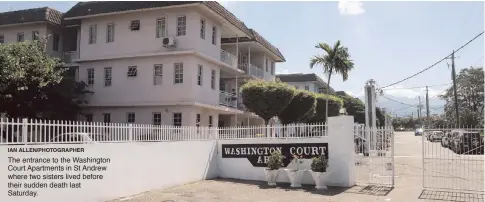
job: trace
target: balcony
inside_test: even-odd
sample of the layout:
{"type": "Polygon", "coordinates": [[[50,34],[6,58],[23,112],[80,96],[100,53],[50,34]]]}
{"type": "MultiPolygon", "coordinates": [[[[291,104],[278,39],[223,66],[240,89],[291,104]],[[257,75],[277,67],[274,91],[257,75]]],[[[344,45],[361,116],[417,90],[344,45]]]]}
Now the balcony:
{"type": "Polygon", "coordinates": [[[66,64],[70,64],[73,63],[73,60],[79,59],[79,55],[77,51],[66,51],[68,52],[64,52],[63,56],[63,60],[66,64]]]}
{"type": "Polygon", "coordinates": [[[220,93],[220,97],[219,101],[220,105],[233,108],[236,108],[240,110],[247,111],[247,109],[242,102],[242,98],[240,95],[238,100],[237,96],[233,93],[232,93],[221,91],[220,93]]]}
{"type": "Polygon", "coordinates": [[[264,71],[260,68],[255,65],[251,64],[239,64],[238,67],[240,69],[247,73],[246,74],[254,76],[258,78],[264,79],[264,71]]]}
{"type": "Polygon", "coordinates": [[[226,51],[221,49],[220,56],[220,60],[230,66],[234,68],[237,68],[237,57],[226,51]]]}

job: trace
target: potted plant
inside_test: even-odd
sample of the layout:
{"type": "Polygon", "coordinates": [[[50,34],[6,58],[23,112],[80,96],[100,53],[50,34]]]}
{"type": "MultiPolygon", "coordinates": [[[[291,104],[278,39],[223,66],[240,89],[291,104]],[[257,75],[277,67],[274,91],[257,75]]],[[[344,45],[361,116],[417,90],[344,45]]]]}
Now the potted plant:
{"type": "Polygon", "coordinates": [[[296,168],[292,169],[285,169],[286,172],[289,178],[291,183],[291,187],[296,188],[301,187],[301,183],[303,175],[306,170],[307,169],[301,170],[299,168],[300,164],[304,163],[302,157],[297,155],[293,155],[293,160],[292,158],[291,164],[296,164],[296,168]]]}
{"type": "Polygon", "coordinates": [[[323,155],[321,156],[312,158],[311,169],[312,176],[315,182],[316,188],[317,189],[327,189],[326,185],[324,180],[328,173],[327,170],[328,164],[328,160],[323,155]]]}
{"type": "Polygon", "coordinates": [[[281,153],[279,150],[272,152],[271,155],[268,160],[267,164],[267,168],[264,170],[268,183],[269,186],[276,186],[276,180],[278,176],[279,172],[279,167],[280,169],[283,165],[283,159],[285,158],[281,153]]]}

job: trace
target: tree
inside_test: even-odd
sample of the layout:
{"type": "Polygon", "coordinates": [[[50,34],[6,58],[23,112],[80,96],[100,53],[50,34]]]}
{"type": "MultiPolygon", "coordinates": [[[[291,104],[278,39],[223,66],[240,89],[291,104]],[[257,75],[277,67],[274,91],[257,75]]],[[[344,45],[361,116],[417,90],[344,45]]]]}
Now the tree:
{"type": "Polygon", "coordinates": [[[354,116],[354,121],[358,123],[365,123],[365,106],[363,102],[359,99],[351,96],[345,95],[339,95],[337,96],[343,100],[343,106],[346,110],[346,113],[349,115],[354,116]]]}
{"type": "Polygon", "coordinates": [[[0,112],[5,113],[10,117],[37,118],[48,118],[52,117],[67,118],[72,118],[77,113],[78,109],[72,98],[77,96],[77,92],[83,93],[83,85],[71,80],[66,75],[66,69],[61,67],[61,63],[59,59],[50,57],[45,51],[45,40],[27,41],[19,43],[0,45],[0,86],[0,112]],[[80,88],[73,88],[74,84],[80,88]]]}
{"type": "Polygon", "coordinates": [[[321,123],[326,121],[327,119],[327,112],[331,115],[334,116],[338,116],[340,110],[343,105],[343,103],[342,99],[338,98],[337,96],[322,94],[317,94],[315,95],[317,103],[315,112],[314,116],[310,117],[305,120],[305,122],[312,123],[321,123]],[[329,106],[329,110],[327,111],[327,106],[329,106]]]}
{"type": "Polygon", "coordinates": [[[307,91],[300,90],[296,91],[295,95],[291,101],[286,107],[285,109],[278,114],[278,118],[282,124],[288,124],[297,122],[302,120],[306,116],[315,112],[316,104],[316,100],[314,95],[307,91]]]}
{"type": "MultiPolygon", "coordinates": [[[[328,79],[326,91],[327,96],[329,93],[331,74],[341,74],[344,82],[348,79],[348,72],[352,70],[355,64],[350,59],[350,55],[347,47],[342,46],[339,40],[334,44],[333,48],[326,43],[319,43],[314,47],[324,50],[324,55],[319,55],[313,56],[310,60],[310,69],[317,65],[321,65],[323,67],[324,73],[328,75],[328,79]]],[[[325,111],[325,120],[329,119],[328,118],[328,111],[325,111]]],[[[327,100],[325,109],[329,109],[327,100]]]]}
{"type": "Polygon", "coordinates": [[[277,81],[271,82],[260,80],[251,80],[242,86],[242,95],[243,103],[249,111],[253,112],[260,117],[265,120],[265,125],[268,125],[269,120],[283,111],[286,107],[292,100],[295,95],[294,89],[285,83],[277,81]]]}
{"type": "MultiPolygon", "coordinates": [[[[461,70],[456,78],[457,96],[458,106],[460,118],[460,124],[468,126],[479,127],[483,126],[484,97],[484,72],[482,67],[477,68],[469,67],[461,70]]],[[[455,103],[454,96],[453,85],[450,88],[446,89],[445,94],[438,96],[446,102],[444,109],[446,116],[452,123],[456,123],[455,103]]]]}

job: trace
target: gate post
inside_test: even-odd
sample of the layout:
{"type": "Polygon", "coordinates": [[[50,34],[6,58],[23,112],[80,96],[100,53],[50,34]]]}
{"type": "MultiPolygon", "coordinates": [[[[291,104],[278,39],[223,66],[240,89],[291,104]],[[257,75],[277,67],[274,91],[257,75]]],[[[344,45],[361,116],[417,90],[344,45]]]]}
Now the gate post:
{"type": "Polygon", "coordinates": [[[355,185],[355,156],[354,133],[354,116],[337,116],[335,117],[329,117],[328,122],[328,149],[329,161],[327,185],[330,186],[351,187],[355,185]]]}

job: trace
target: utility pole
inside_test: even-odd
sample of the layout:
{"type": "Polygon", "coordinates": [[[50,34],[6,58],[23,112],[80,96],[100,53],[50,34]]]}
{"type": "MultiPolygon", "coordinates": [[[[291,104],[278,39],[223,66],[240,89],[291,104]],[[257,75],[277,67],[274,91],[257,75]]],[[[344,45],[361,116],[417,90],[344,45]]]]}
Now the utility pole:
{"type": "Polygon", "coordinates": [[[429,105],[429,101],[428,90],[428,86],[426,86],[426,107],[427,121],[427,125],[431,124],[430,123],[430,119],[429,115],[430,117],[429,105]]]}
{"type": "Polygon", "coordinates": [[[419,105],[418,106],[418,121],[421,117],[421,110],[422,106],[420,96],[418,96],[419,105]]]}
{"type": "Polygon", "coordinates": [[[456,122],[457,126],[460,126],[460,120],[458,108],[457,96],[456,81],[455,63],[454,62],[455,57],[454,55],[455,51],[453,50],[451,57],[452,63],[452,78],[453,82],[454,96],[455,112],[456,116],[456,122]]]}

